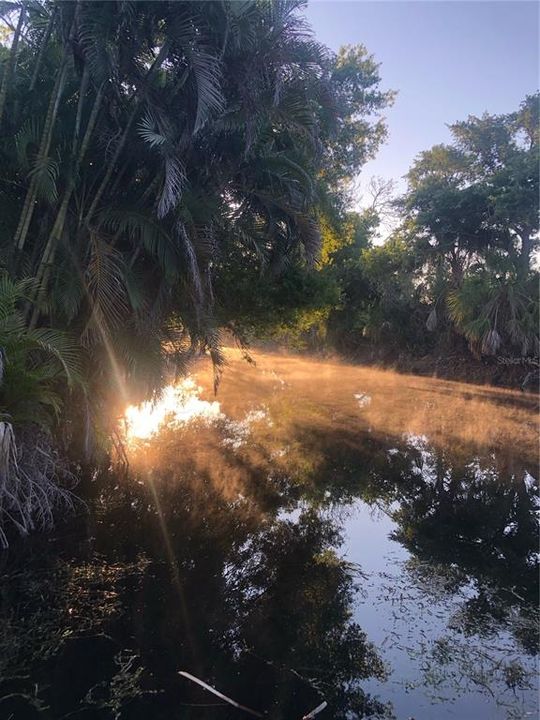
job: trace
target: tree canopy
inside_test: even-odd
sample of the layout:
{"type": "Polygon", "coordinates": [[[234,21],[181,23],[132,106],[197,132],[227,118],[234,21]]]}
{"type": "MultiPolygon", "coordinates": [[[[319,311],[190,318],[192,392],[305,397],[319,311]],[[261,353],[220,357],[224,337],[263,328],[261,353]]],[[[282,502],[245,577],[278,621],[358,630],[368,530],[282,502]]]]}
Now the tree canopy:
{"type": "Polygon", "coordinates": [[[375,205],[362,211],[356,221],[365,228],[362,240],[353,245],[346,241],[347,233],[344,223],[336,235],[342,239],[341,247],[332,239],[334,274],[341,300],[329,314],[329,334],[340,349],[355,353],[367,344],[381,351],[386,348],[396,356],[404,351],[414,356],[440,349],[466,351],[462,338],[477,357],[502,355],[538,356],[538,270],[535,261],[538,252],[539,162],[538,129],[539,97],[528,96],[517,111],[499,116],[485,114],[450,125],[453,142],[420,153],[407,175],[407,191],[394,202],[398,225],[382,245],[377,237],[377,227],[387,208],[375,205]]]}
{"type": "MultiPolygon", "coordinates": [[[[395,95],[381,88],[380,67],[363,45],[348,46],[335,53],[316,41],[302,13],[302,0],[146,2],[71,0],[10,0],[0,3],[4,32],[0,52],[0,315],[2,351],[0,406],[6,438],[13,438],[12,426],[39,425],[48,432],[66,429],[61,414],[69,405],[70,433],[88,455],[98,437],[109,436],[127,403],[154,395],[198,352],[210,352],[218,379],[222,365],[221,330],[231,331],[242,345],[263,336],[355,353],[365,346],[418,355],[442,345],[468,347],[478,356],[510,351],[525,356],[538,355],[538,305],[534,259],[538,246],[538,96],[528,96],[514,113],[473,117],[451,125],[452,142],[420,153],[407,176],[407,190],[392,208],[400,216],[392,236],[380,244],[380,226],[390,207],[388,185],[373,183],[373,202],[361,212],[352,211],[354,180],[387,136],[383,112],[395,95]]],[[[7,468],[13,460],[11,439],[3,458],[7,468]]]]}
{"type": "Polygon", "coordinates": [[[179,359],[188,346],[208,347],[220,362],[216,307],[223,322],[231,286],[214,281],[233,264],[236,272],[251,273],[255,286],[266,273],[276,278],[289,266],[313,262],[319,249],[319,214],[322,207],[337,207],[351,178],[384,138],[384,124],[378,114],[393,98],[379,89],[378,66],[362,47],[349,48],[336,55],[315,41],[300,12],[303,2],[287,0],[276,2],[16,2],[3,4],[4,19],[13,27],[11,49],[4,49],[0,114],[1,154],[5,170],[0,188],[2,263],[16,277],[34,276],[38,288],[25,309],[30,327],[49,324],[69,330],[87,351],[89,380],[99,386],[138,381],[144,394],[160,384],[163,352],[179,359]]]}
{"type": "MultiPolygon", "coordinates": [[[[100,437],[109,437],[128,402],[149,397],[180,371],[195,352],[210,352],[218,375],[223,361],[219,331],[224,327],[239,333],[247,318],[259,315],[264,297],[287,311],[306,304],[304,289],[314,297],[324,285],[306,273],[318,258],[321,216],[344,213],[350,180],[385,138],[381,111],[392,101],[392,93],[381,91],[378,65],[363,47],[349,47],[336,54],[316,41],[302,13],[302,0],[198,1],[7,0],[0,4],[5,40],[0,47],[0,272],[5,369],[0,386],[0,408],[8,442],[2,459],[17,486],[12,427],[31,425],[75,439],[78,456],[88,455],[100,437]]],[[[15,493],[13,513],[24,512],[15,493]]]]}

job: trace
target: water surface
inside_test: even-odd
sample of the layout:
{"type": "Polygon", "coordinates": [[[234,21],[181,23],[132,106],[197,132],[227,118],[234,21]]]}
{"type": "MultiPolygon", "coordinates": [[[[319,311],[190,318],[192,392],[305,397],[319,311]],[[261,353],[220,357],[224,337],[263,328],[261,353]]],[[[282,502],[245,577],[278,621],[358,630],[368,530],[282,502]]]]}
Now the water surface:
{"type": "Polygon", "coordinates": [[[0,675],[25,679],[0,681],[0,696],[10,691],[29,696],[41,717],[156,718],[237,718],[249,716],[178,675],[179,669],[191,673],[242,704],[271,718],[299,719],[323,701],[329,703],[319,718],[380,717],[477,720],[536,717],[538,507],[536,405],[532,395],[275,354],[256,353],[253,366],[231,351],[217,398],[213,396],[211,367],[200,362],[190,379],[169,392],[162,407],[128,413],[129,472],[95,477],[89,492],[87,513],[52,537],[12,549],[3,566],[0,675]]]}

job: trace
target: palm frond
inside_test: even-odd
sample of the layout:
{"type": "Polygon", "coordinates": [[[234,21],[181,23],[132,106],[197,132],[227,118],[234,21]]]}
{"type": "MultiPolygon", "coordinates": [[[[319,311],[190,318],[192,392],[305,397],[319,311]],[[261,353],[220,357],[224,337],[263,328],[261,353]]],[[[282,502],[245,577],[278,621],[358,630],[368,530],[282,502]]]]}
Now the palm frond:
{"type": "Polygon", "coordinates": [[[184,166],[177,158],[171,157],[165,158],[165,174],[162,188],[157,207],[157,216],[161,219],[177,206],[180,201],[186,182],[186,178],[184,166]]]}
{"type": "Polygon", "coordinates": [[[194,133],[198,133],[212,114],[222,112],[225,103],[221,87],[221,62],[209,52],[200,47],[196,47],[188,53],[196,86],[197,96],[197,104],[194,125],[194,133]]]}
{"type": "Polygon", "coordinates": [[[29,175],[36,182],[37,196],[50,204],[54,203],[58,197],[57,185],[56,184],[59,172],[59,162],[49,157],[37,157],[29,175]]]}
{"type": "Polygon", "coordinates": [[[140,120],[138,128],[139,134],[143,139],[152,148],[156,148],[164,145],[167,141],[167,137],[158,130],[155,116],[148,109],[143,118],[140,120]]]}
{"type": "Polygon", "coordinates": [[[127,300],[124,280],[125,268],[123,259],[120,253],[96,233],[92,233],[90,241],[90,255],[85,275],[87,293],[91,309],[91,318],[83,336],[88,340],[88,333],[92,330],[94,335],[102,338],[109,335],[113,329],[121,324],[127,310],[127,300]]]}
{"type": "Polygon", "coordinates": [[[42,129],[41,124],[36,117],[32,117],[25,122],[15,136],[15,145],[17,160],[20,168],[24,171],[29,172],[33,164],[34,158],[39,148],[42,129]]]}
{"type": "Polygon", "coordinates": [[[76,341],[65,332],[49,328],[37,328],[27,331],[24,342],[29,348],[36,348],[41,350],[46,354],[56,359],[63,369],[67,380],[70,385],[81,382],[82,378],[81,371],[81,360],[80,347],[76,341]]]}
{"type": "Polygon", "coordinates": [[[160,223],[148,212],[140,211],[129,208],[105,209],[100,217],[103,227],[117,234],[125,235],[130,240],[132,248],[143,248],[151,256],[157,259],[161,268],[170,272],[175,271],[178,266],[178,249],[175,242],[164,225],[160,223]]]}

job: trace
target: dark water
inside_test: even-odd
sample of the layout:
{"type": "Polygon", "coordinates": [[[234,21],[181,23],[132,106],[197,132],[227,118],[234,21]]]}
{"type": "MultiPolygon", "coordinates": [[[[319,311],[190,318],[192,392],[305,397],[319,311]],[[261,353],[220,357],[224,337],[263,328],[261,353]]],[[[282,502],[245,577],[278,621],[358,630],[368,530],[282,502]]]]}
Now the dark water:
{"type": "MultiPolygon", "coordinates": [[[[188,383],[180,392],[177,419],[147,440],[131,440],[129,473],[97,476],[85,490],[89,510],[51,536],[13,547],[1,565],[0,646],[0,698],[0,718],[237,718],[250,717],[177,674],[186,670],[247,707],[274,719],[298,720],[325,700],[329,704],[316,718],[515,719],[537,716],[538,489],[536,479],[536,408],[532,397],[510,392],[263,354],[252,368],[232,358],[215,405],[207,367],[195,373],[202,390],[188,383]]],[[[141,433],[148,420],[138,418],[141,433]]]]}

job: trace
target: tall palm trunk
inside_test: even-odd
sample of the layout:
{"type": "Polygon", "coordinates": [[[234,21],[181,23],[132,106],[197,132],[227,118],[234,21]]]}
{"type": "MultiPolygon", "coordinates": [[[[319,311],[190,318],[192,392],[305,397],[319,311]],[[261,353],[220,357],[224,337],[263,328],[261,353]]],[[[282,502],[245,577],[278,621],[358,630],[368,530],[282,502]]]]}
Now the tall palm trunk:
{"type": "Polygon", "coordinates": [[[78,105],[73,135],[71,157],[71,168],[62,201],[40,263],[37,274],[38,281],[42,276],[42,269],[47,262],[56,241],[62,234],[68,206],[75,184],[80,165],[85,152],[99,111],[101,100],[101,87],[98,92],[88,124],[84,142],[79,153],[80,130],[85,97],[90,77],[88,69],[85,65],[80,84],[78,105]]]}
{"type": "MultiPolygon", "coordinates": [[[[60,102],[66,80],[68,67],[70,49],[76,34],[80,9],[80,0],[76,0],[75,12],[67,39],[64,41],[62,59],[50,99],[36,163],[38,168],[47,159],[52,140],[53,132],[60,102]]],[[[37,176],[33,174],[26,196],[18,226],[15,233],[14,242],[19,252],[23,249],[36,203],[37,191],[37,176]]]]}
{"type": "Polygon", "coordinates": [[[6,100],[14,69],[19,42],[26,14],[26,6],[23,2],[21,9],[17,25],[10,50],[9,56],[0,88],[0,126],[2,121],[6,100]]]}
{"type": "Polygon", "coordinates": [[[96,210],[108,184],[113,174],[116,164],[125,145],[132,125],[136,116],[138,105],[133,108],[125,128],[109,163],[105,174],[95,194],[89,209],[85,218],[85,225],[89,224],[96,210]]]}
{"type": "Polygon", "coordinates": [[[29,93],[32,93],[35,87],[38,78],[46,48],[50,38],[56,16],[57,9],[55,6],[51,12],[47,26],[43,37],[40,46],[29,88],[29,93]]]}
{"type": "MultiPolygon", "coordinates": [[[[75,186],[77,177],[79,173],[94,130],[102,103],[104,91],[104,83],[98,89],[80,148],[78,146],[78,136],[80,128],[80,116],[82,112],[82,102],[80,97],[78,112],[78,120],[75,126],[72,150],[75,158],[71,172],[64,193],[63,199],[47,244],[41,259],[37,274],[38,279],[42,278],[45,266],[50,263],[56,244],[62,233],[66,218],[68,205],[75,186]]],[[[81,90],[85,83],[84,73],[81,83],[81,90]]]]}
{"type": "MultiPolygon", "coordinates": [[[[60,102],[62,96],[67,74],[67,48],[64,54],[64,58],[51,95],[44,128],[43,130],[36,163],[38,169],[48,156],[52,140],[53,132],[60,102]]],[[[33,174],[26,195],[25,200],[17,229],[15,233],[14,241],[18,250],[22,250],[24,246],[35,207],[38,182],[35,174],[33,174]]]]}
{"type": "Polygon", "coordinates": [[[76,184],[76,180],[79,173],[94,130],[102,103],[104,92],[104,83],[100,86],[95,98],[82,142],[79,149],[78,142],[84,97],[84,89],[88,85],[89,75],[85,69],[81,83],[81,89],[72,145],[72,151],[75,158],[73,165],[55,221],[44,250],[36,274],[38,285],[38,295],[31,321],[31,327],[35,327],[39,316],[39,301],[43,296],[47,287],[51,266],[57,246],[63,232],[70,200],[76,184]]]}
{"type": "Polygon", "coordinates": [[[526,279],[530,271],[531,257],[533,246],[532,231],[525,227],[520,233],[521,245],[520,254],[518,260],[518,274],[521,279],[526,279]]]}

